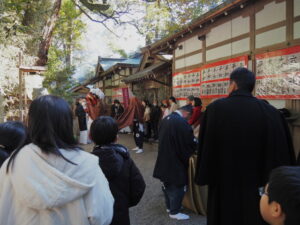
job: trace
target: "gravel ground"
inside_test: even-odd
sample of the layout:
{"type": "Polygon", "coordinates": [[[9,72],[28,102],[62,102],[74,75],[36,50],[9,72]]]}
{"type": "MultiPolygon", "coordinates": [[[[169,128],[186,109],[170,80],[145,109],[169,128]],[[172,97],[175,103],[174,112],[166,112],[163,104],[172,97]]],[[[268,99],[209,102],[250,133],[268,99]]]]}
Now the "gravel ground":
{"type": "MultiPolygon", "coordinates": [[[[183,211],[191,216],[191,219],[186,221],[181,221],[171,220],[166,212],[163,195],[161,190],[161,186],[159,180],[153,178],[152,175],[155,162],[157,155],[157,144],[148,144],[146,143],[144,147],[144,153],[140,154],[135,154],[134,151],[131,151],[131,156],[137,165],[144,177],[146,184],[146,190],[144,195],[141,201],[137,206],[130,209],[131,225],[197,225],[206,225],[206,221],[205,217],[197,215],[190,211],[186,210],[183,211]]],[[[130,149],[135,147],[132,135],[128,134],[128,135],[121,134],[120,136],[119,143],[124,145],[130,149]]],[[[87,150],[91,150],[92,146],[90,144],[84,148],[87,150]]]]}

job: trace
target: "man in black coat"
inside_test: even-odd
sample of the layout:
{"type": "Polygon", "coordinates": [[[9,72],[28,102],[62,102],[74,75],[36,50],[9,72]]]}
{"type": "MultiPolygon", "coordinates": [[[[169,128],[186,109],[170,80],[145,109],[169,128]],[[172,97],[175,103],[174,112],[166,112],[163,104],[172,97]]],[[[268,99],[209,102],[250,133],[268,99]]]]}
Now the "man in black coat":
{"type": "Polygon", "coordinates": [[[111,117],[117,120],[121,115],[124,111],[124,109],[119,100],[115,99],[112,106],[111,107],[111,117]]]}
{"type": "Polygon", "coordinates": [[[80,100],[82,100],[82,98],[78,98],[76,101],[76,105],[75,114],[78,118],[79,127],[80,131],[86,131],[87,129],[86,113],[81,103],[80,104],[80,100]]]}
{"type": "Polygon", "coordinates": [[[181,213],[180,212],[185,191],[185,187],[188,183],[188,174],[189,158],[194,152],[196,147],[196,143],[191,126],[188,124],[187,120],[192,113],[190,107],[184,106],[165,118],[162,122],[159,131],[159,146],[158,155],[154,171],[154,177],[160,179],[163,183],[163,190],[166,201],[166,206],[171,218],[179,220],[189,219],[189,216],[181,213]]]}
{"type": "Polygon", "coordinates": [[[269,174],[273,168],[284,165],[292,165],[296,162],[290,136],[286,123],[283,119],[278,110],[253,96],[252,93],[255,83],[255,74],[244,68],[239,68],[232,72],[230,78],[229,97],[215,101],[207,107],[201,127],[199,142],[196,182],[201,185],[208,185],[209,189],[208,204],[208,225],[256,225],[265,224],[262,219],[259,212],[259,188],[265,186],[268,180],[269,174]]]}
{"type": "Polygon", "coordinates": [[[153,137],[154,141],[157,141],[158,139],[158,131],[159,123],[162,117],[162,112],[161,107],[159,107],[156,100],[153,103],[153,107],[151,109],[150,117],[151,125],[153,133],[153,137]]]}

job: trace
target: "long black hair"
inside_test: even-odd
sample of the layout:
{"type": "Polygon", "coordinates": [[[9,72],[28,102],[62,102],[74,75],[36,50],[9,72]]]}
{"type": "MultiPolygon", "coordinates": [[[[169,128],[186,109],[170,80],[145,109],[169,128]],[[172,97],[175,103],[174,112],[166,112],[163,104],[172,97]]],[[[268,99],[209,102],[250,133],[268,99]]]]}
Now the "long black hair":
{"type": "Polygon", "coordinates": [[[194,98],[195,106],[194,104],[195,107],[200,106],[202,106],[202,102],[200,98],[196,97],[194,98]]]}
{"type": "Polygon", "coordinates": [[[172,96],[168,99],[170,100],[176,104],[177,104],[176,98],[172,96]]]}
{"type": "Polygon", "coordinates": [[[16,121],[7,121],[9,122],[1,123],[0,126],[0,144],[8,154],[10,154],[16,149],[19,147],[23,147],[24,145],[29,143],[28,134],[28,133],[27,129],[23,123],[16,121]]]}
{"type": "Polygon", "coordinates": [[[151,104],[149,100],[148,99],[144,99],[143,102],[144,102],[146,106],[151,107],[151,104]]]}
{"type": "MultiPolygon", "coordinates": [[[[72,112],[70,107],[66,101],[61,98],[55,96],[49,95],[45,95],[47,96],[42,96],[34,100],[30,106],[29,110],[28,119],[28,129],[31,142],[39,147],[41,151],[47,154],[54,154],[59,156],[63,158],[70,163],[74,164],[63,156],[59,149],[72,150],[77,150],[81,148],[79,148],[73,134],[73,125],[72,112]]],[[[22,148],[19,148],[12,153],[12,154],[7,165],[7,173],[10,165],[14,163],[13,162],[18,153],[22,148]]]]}

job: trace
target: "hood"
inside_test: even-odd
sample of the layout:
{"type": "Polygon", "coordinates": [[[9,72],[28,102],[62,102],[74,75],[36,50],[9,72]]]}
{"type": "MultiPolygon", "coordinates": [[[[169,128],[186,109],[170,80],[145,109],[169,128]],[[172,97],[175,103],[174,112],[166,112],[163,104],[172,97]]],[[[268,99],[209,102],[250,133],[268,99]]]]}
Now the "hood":
{"type": "Polygon", "coordinates": [[[99,157],[99,160],[101,168],[105,175],[108,180],[111,181],[117,177],[119,175],[122,170],[124,163],[125,160],[129,158],[129,153],[126,147],[116,144],[108,144],[110,145],[100,146],[95,146],[93,153],[99,157]]]}
{"type": "Polygon", "coordinates": [[[101,147],[101,149],[106,150],[107,150],[111,149],[115,151],[119,154],[124,158],[126,159],[129,158],[129,153],[128,149],[124,146],[119,144],[109,144],[111,145],[106,145],[101,147]]]}
{"type": "Polygon", "coordinates": [[[98,159],[94,156],[81,150],[75,151],[60,150],[65,157],[78,165],[74,165],[66,161],[60,157],[52,154],[47,155],[42,152],[39,147],[33,144],[29,144],[20,151],[15,159],[14,164],[10,172],[13,188],[17,198],[24,204],[29,207],[38,210],[49,209],[62,206],[85,195],[94,185],[96,180],[95,172],[98,168],[98,159]]]}

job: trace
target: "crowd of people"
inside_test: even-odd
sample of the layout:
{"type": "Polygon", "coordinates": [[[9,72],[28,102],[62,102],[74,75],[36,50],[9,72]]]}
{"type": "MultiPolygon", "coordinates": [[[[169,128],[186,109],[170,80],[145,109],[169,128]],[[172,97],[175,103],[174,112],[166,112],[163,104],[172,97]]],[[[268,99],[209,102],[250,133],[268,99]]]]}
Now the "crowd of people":
{"type": "Polygon", "coordinates": [[[117,144],[118,125],[115,120],[110,117],[95,118],[91,125],[90,136],[95,145],[93,152],[89,153],[81,149],[74,137],[73,130],[73,116],[69,104],[61,98],[49,95],[40,97],[34,100],[29,108],[28,121],[28,127],[19,122],[7,122],[0,124],[0,148],[1,164],[0,177],[0,224],[19,225],[23,224],[38,225],[72,225],[86,225],[90,224],[101,225],[130,225],[128,208],[136,205],[142,197],[145,189],[145,182],[139,170],[132,160],[126,147],[117,144]]]}
{"type": "Polygon", "coordinates": [[[118,131],[131,126],[136,146],[133,150],[137,153],[143,153],[144,141],[158,142],[158,153],[154,168],[153,177],[161,181],[167,213],[171,219],[182,220],[189,220],[189,215],[182,213],[182,202],[187,190],[190,178],[199,185],[208,186],[207,225],[257,225],[261,224],[282,225],[293,225],[300,224],[300,168],[297,164],[289,129],[282,113],[266,102],[258,99],[252,95],[255,84],[255,74],[244,68],[238,68],[230,74],[229,97],[216,100],[204,108],[200,98],[189,95],[181,108],[174,97],[158,102],[131,98],[128,107],[123,107],[119,100],[114,100],[111,110],[111,116],[103,116],[103,93],[93,89],[85,98],[78,98],[73,112],[67,102],[61,98],[49,95],[36,98],[30,106],[26,125],[20,122],[7,122],[0,124],[0,224],[18,225],[23,224],[63,225],[68,224],[77,225],[126,225],[130,225],[129,208],[138,204],[144,193],[146,186],[142,175],[130,156],[130,152],[125,146],[118,144],[118,131]],[[197,155],[196,174],[191,178],[188,173],[191,157],[197,155]],[[85,144],[90,141],[95,144],[92,153],[85,152],[78,143],[85,144]],[[73,114],[77,117],[80,133],[77,141],[73,129],[73,114]]]}
{"type": "Polygon", "coordinates": [[[296,165],[295,154],[292,141],[287,123],[280,112],[265,101],[259,100],[252,95],[255,84],[255,75],[246,68],[237,68],[230,76],[229,96],[215,101],[207,106],[202,118],[200,100],[194,100],[194,109],[190,106],[193,101],[192,97],[188,97],[187,105],[178,109],[162,121],[159,136],[158,154],[153,176],[159,179],[162,183],[166,201],[166,208],[172,218],[180,220],[189,219],[189,216],[180,212],[185,191],[189,181],[188,172],[189,160],[193,154],[197,154],[196,176],[191,178],[198,184],[208,186],[207,225],[252,225],[265,224],[265,221],[272,225],[278,224],[285,225],[300,224],[300,217],[298,212],[300,208],[300,188],[299,184],[300,180],[299,167],[290,167],[296,165]],[[201,130],[199,136],[195,141],[191,125],[194,117],[200,119],[201,130]],[[287,193],[283,193],[285,184],[289,188],[287,193]],[[296,195],[292,201],[292,194],[296,195]]]}

